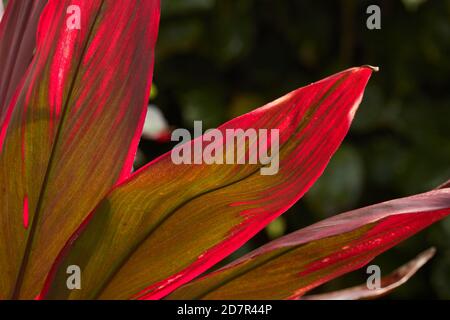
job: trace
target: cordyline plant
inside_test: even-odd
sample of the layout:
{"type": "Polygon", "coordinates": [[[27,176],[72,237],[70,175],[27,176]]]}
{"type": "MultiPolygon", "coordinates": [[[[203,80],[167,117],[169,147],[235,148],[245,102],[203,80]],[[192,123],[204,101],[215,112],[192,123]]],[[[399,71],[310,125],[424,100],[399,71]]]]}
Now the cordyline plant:
{"type": "MultiPolygon", "coordinates": [[[[48,0],[24,1],[9,1],[0,29],[0,299],[296,299],[320,284],[363,266],[376,256],[433,223],[450,214],[450,188],[444,188],[363,208],[335,216],[278,239],[211,273],[198,277],[237,249],[301,198],[321,174],[347,132],[373,69],[369,67],[352,68],[295,91],[261,108],[225,123],[219,129],[280,129],[279,172],[274,175],[260,175],[258,164],[214,165],[174,165],[169,154],[163,155],[133,174],[131,170],[146,112],[153,69],[153,61],[160,11],[159,1],[97,0],[48,0]],[[82,272],[81,289],[69,290],[66,283],[68,266],[78,266],[82,272]],[[67,8],[76,5],[80,10],[80,28],[69,28],[67,8]]],[[[433,254],[428,251],[383,281],[385,292],[407,278],[433,254]]],[[[358,298],[372,296],[366,290],[357,287],[328,297],[358,298]]]]}

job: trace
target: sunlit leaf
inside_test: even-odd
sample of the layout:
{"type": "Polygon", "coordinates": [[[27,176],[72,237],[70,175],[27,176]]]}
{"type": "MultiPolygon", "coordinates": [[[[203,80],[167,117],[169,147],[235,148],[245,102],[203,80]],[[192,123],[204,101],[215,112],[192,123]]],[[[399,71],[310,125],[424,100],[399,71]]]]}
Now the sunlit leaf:
{"type": "Polygon", "coordinates": [[[431,248],[421,253],[415,258],[381,279],[381,287],[378,289],[369,289],[366,283],[358,286],[327,293],[304,296],[300,299],[305,300],[350,300],[373,299],[381,297],[388,294],[407,282],[411,277],[435,255],[436,250],[435,248],[431,248]]]}
{"type": "Polygon", "coordinates": [[[35,298],[42,287],[45,277],[58,253],[83,220],[111,188],[130,174],[133,161],[145,117],[153,67],[153,55],[159,19],[159,0],[147,0],[130,4],[128,0],[50,0],[41,17],[38,29],[36,53],[17,98],[5,135],[0,143],[0,298],[35,298]]]}
{"type": "MultiPolygon", "coordinates": [[[[263,175],[269,168],[260,164],[174,164],[169,153],[158,158],[111,192],[94,211],[86,228],[82,228],[80,237],[74,242],[70,241],[66,249],[68,253],[55,266],[55,275],[48,279],[44,297],[62,299],[99,298],[103,299],[140,298],[156,299],[162,297],[181,285],[191,280],[233,252],[264,227],[294,204],[311,186],[320,175],[345,136],[362,97],[365,86],[372,72],[370,67],[350,69],[295,91],[261,108],[236,118],[218,128],[223,135],[227,129],[255,129],[262,139],[261,129],[279,129],[279,153],[274,149],[273,159],[279,156],[279,171],[271,175],[263,175]],[[65,287],[66,267],[73,264],[79,265],[83,271],[83,289],[70,291],[65,287]]],[[[226,155],[242,153],[238,158],[243,159],[255,151],[256,143],[242,140],[236,146],[224,147],[226,155]]],[[[201,137],[186,145],[193,147],[202,141],[201,137]]],[[[213,143],[217,146],[223,146],[224,141],[219,139],[213,143]]]]}
{"type": "Polygon", "coordinates": [[[332,217],[283,237],[261,247],[219,270],[186,285],[172,293],[168,298],[173,299],[297,299],[310,290],[339,276],[362,267],[378,255],[430,225],[450,214],[450,189],[443,189],[409,197],[390,201],[352,211],[332,217]]]}

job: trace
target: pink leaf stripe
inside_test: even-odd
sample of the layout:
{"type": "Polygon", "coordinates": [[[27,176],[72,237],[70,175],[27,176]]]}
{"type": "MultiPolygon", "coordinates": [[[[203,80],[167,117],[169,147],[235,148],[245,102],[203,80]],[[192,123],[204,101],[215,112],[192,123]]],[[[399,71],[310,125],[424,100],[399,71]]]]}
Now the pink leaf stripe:
{"type": "Polygon", "coordinates": [[[16,99],[14,95],[21,86],[20,84],[31,62],[36,42],[36,35],[38,20],[47,0],[37,0],[35,1],[10,1],[10,2],[0,24],[0,64],[1,68],[0,73],[0,151],[2,146],[6,131],[16,99]]]}
{"type": "MultiPolygon", "coordinates": [[[[207,164],[176,165],[172,162],[170,154],[163,155],[138,172],[111,192],[100,204],[85,223],[86,227],[79,231],[67,245],[47,282],[42,297],[79,299],[92,298],[108,299],[141,298],[157,299],[164,296],[208,269],[238,248],[274,219],[288,209],[307,191],[320,175],[345,136],[362,97],[364,89],[372,72],[370,66],[350,69],[295,91],[261,108],[233,120],[217,128],[225,135],[227,129],[280,129],[279,173],[272,175],[260,175],[261,164],[207,164]],[[65,267],[71,264],[78,264],[83,270],[83,289],[69,292],[65,286],[65,267]],[[91,247],[97,248],[89,256],[84,253],[91,247]]],[[[225,148],[226,155],[243,149],[253,153],[253,145],[239,144],[235,149],[225,148]]],[[[209,137],[206,135],[190,143],[194,148],[198,141],[209,137]]],[[[223,141],[219,140],[218,144],[223,146],[223,141]]]]}
{"type": "MultiPolygon", "coordinates": [[[[9,109],[8,126],[4,125],[0,150],[0,234],[0,253],[7,255],[0,258],[0,273],[4,275],[0,285],[0,298],[34,298],[39,292],[55,258],[68,239],[92,210],[114,185],[130,175],[132,162],[145,117],[152,76],[154,51],[159,21],[160,0],[131,2],[127,0],[49,0],[41,16],[38,28],[36,53],[24,79],[9,109]],[[79,6],[80,28],[71,28],[67,21],[70,17],[69,6],[79,6]]],[[[35,3],[35,1],[15,1],[25,3],[35,3]]]]}
{"type": "Polygon", "coordinates": [[[223,268],[190,283],[173,292],[168,298],[177,299],[297,299],[310,290],[345,273],[355,270],[365,265],[378,255],[430,225],[450,214],[450,189],[443,189],[409,197],[390,201],[341,214],[325,220],[274,241],[254,251],[223,268]]]}
{"type": "Polygon", "coordinates": [[[10,1],[10,2],[0,24],[0,64],[1,68],[0,73],[0,123],[4,122],[4,117],[8,106],[16,89],[24,75],[31,61],[36,43],[35,39],[39,17],[47,1],[45,0],[36,0],[34,1],[10,1]]]}
{"type": "Polygon", "coordinates": [[[26,195],[24,199],[23,210],[23,222],[25,229],[27,229],[29,224],[29,209],[28,198],[26,195]]]}

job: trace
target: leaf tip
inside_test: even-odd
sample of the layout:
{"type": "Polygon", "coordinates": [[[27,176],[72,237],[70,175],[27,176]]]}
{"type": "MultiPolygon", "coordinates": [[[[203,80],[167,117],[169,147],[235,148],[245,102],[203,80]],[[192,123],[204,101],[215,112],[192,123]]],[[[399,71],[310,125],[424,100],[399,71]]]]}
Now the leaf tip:
{"type": "Polygon", "coordinates": [[[427,261],[431,259],[435,255],[437,251],[436,247],[430,247],[430,248],[420,254],[420,257],[422,257],[427,261]]]}
{"type": "Polygon", "coordinates": [[[381,69],[377,66],[367,65],[363,65],[362,68],[368,68],[372,70],[373,72],[377,72],[381,69]]]}

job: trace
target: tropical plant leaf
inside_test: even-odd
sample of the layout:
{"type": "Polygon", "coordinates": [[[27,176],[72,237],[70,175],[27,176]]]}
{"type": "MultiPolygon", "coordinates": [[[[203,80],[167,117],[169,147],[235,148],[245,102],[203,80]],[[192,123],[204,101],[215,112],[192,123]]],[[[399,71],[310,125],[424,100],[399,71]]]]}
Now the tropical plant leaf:
{"type": "Polygon", "coordinates": [[[36,53],[17,98],[5,135],[0,143],[0,261],[0,298],[34,298],[39,292],[55,258],[67,240],[113,185],[129,176],[145,115],[151,82],[154,49],[159,19],[159,0],[148,0],[131,3],[127,0],[50,0],[42,13],[38,29],[36,53]]]}
{"type": "MultiPolygon", "coordinates": [[[[259,164],[196,164],[174,165],[170,152],[155,160],[109,194],[96,209],[86,227],[79,230],[80,237],[71,245],[77,234],[70,241],[48,280],[42,297],[61,299],[85,299],[160,298],[197,276],[237,249],[270,222],[289,208],[307,191],[320,175],[345,136],[362,97],[365,86],[372,72],[370,66],[350,69],[295,91],[259,109],[230,121],[218,128],[225,137],[227,129],[254,129],[259,133],[259,129],[279,129],[279,154],[275,151],[272,157],[279,156],[279,172],[272,175],[262,175],[260,169],[268,168],[259,164]],[[65,285],[67,265],[79,265],[83,273],[83,285],[81,290],[68,291],[65,285]]],[[[248,158],[255,151],[256,142],[241,141],[232,147],[224,146],[224,140],[217,138],[211,144],[223,147],[223,158],[243,152],[238,159],[248,158]]],[[[212,138],[208,134],[186,144],[203,151],[201,141],[212,138]]]]}
{"type": "Polygon", "coordinates": [[[303,300],[350,300],[373,299],[381,297],[388,294],[405,283],[423,266],[435,255],[436,250],[435,248],[431,248],[421,253],[415,258],[386,276],[381,278],[381,288],[377,289],[369,289],[366,283],[362,285],[357,286],[332,292],[325,293],[305,296],[300,299],[303,300]]]}
{"type": "Polygon", "coordinates": [[[335,216],[278,239],[250,253],[219,270],[181,287],[170,295],[170,299],[296,299],[317,286],[365,265],[378,255],[433,223],[450,214],[450,189],[443,189],[409,197],[390,201],[352,211],[335,216]]]}
{"type": "MultiPolygon", "coordinates": [[[[48,0],[38,0],[34,1],[10,1],[10,2],[0,24],[0,64],[1,68],[0,73],[0,124],[4,122],[7,114],[8,106],[11,101],[12,97],[31,62],[36,44],[36,35],[37,27],[40,15],[47,1],[48,0]]],[[[2,125],[0,125],[0,136],[1,132],[2,125]]]]}

